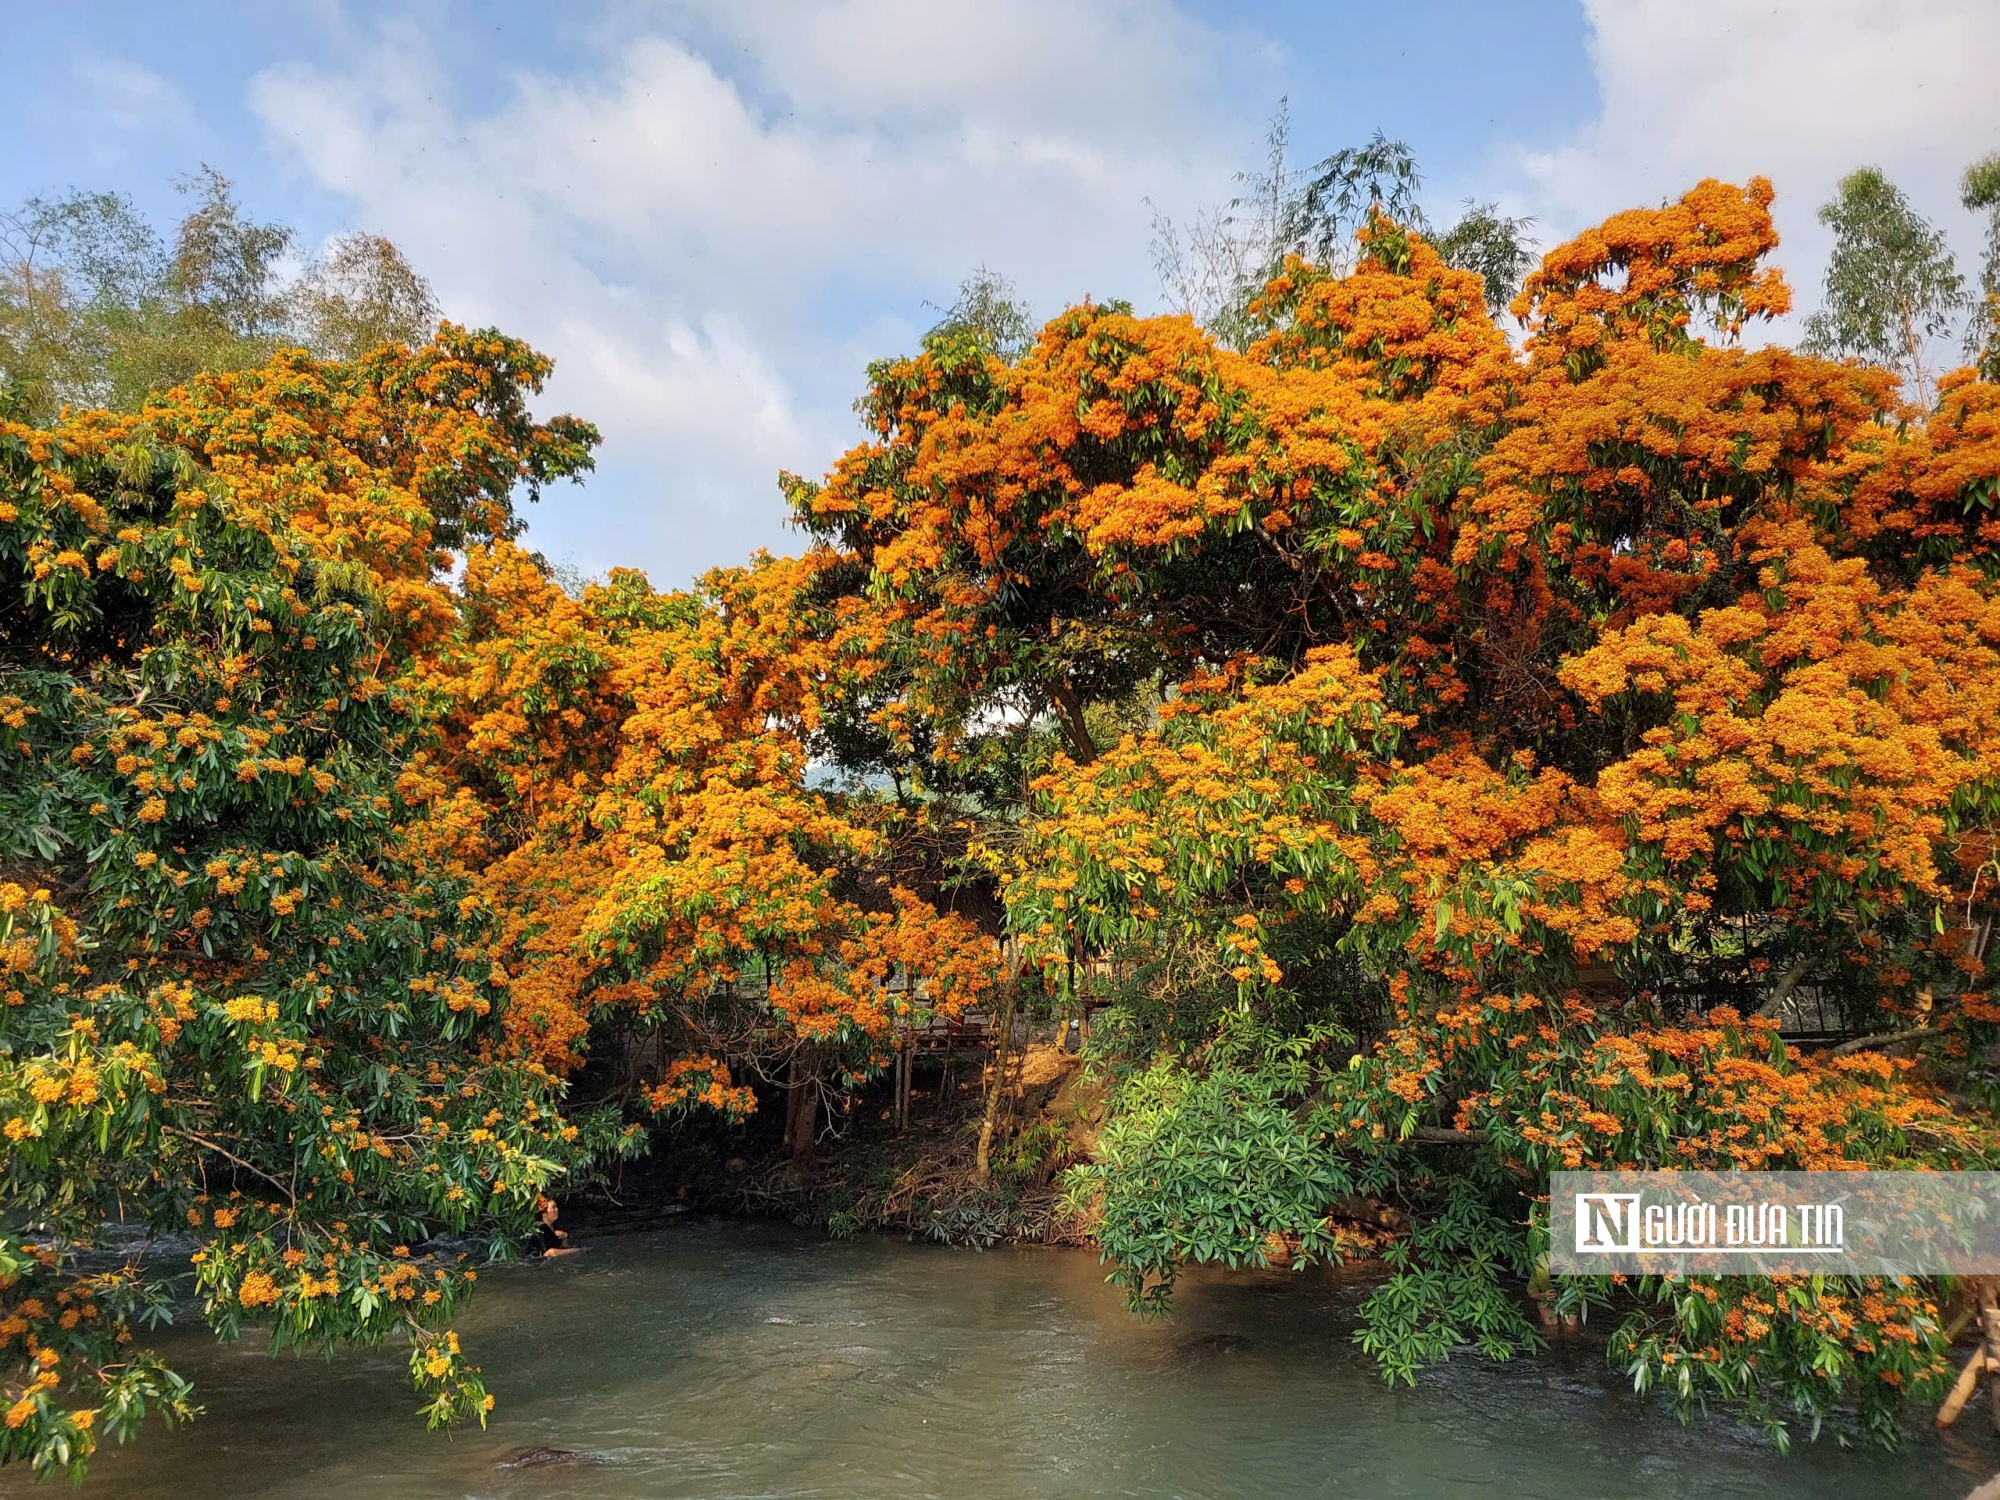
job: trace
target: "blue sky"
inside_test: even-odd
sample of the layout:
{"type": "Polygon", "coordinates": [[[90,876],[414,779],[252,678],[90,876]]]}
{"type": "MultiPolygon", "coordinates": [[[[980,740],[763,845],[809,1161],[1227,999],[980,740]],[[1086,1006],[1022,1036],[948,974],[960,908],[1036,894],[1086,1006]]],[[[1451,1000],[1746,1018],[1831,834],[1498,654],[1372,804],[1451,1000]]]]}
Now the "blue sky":
{"type": "Polygon", "coordinates": [[[250,211],[296,225],[312,242],[350,227],[390,234],[431,278],[450,314],[524,335],[559,362],[546,405],[596,419],[607,433],[598,475],[543,499],[530,541],[586,572],[638,564],[667,586],[761,546],[788,547],[775,473],[821,471],[856,435],[850,408],[868,358],[909,349],[964,274],[981,263],[1009,275],[1044,316],[1087,294],[1158,303],[1148,243],[1152,206],[1178,218],[1228,196],[1232,172],[1260,162],[1265,125],[1281,97],[1290,99],[1296,157],[1309,161],[1380,129],[1413,145],[1440,210],[1471,194],[1535,217],[1545,244],[1619,208],[1672,195],[1704,175],[1774,177],[1793,287],[1809,305],[1826,249],[1811,213],[1840,173],[1867,160],[1888,168],[1970,255],[1978,230],[1954,208],[1951,182],[1969,159],[2000,147],[2000,98],[1987,73],[2000,48],[2000,6],[1989,0],[1462,0],[1227,4],[1217,0],[657,0],[247,4],[0,0],[11,86],[0,100],[0,204],[72,186],[124,190],[165,222],[177,212],[172,178],[206,161],[234,179],[250,211]]]}

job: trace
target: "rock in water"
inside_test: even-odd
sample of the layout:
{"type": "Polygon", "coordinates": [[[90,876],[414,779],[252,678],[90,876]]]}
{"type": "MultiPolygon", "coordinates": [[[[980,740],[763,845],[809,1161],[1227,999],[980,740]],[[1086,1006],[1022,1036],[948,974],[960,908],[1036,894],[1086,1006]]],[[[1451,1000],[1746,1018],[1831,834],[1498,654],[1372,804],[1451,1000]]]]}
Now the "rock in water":
{"type": "Polygon", "coordinates": [[[1182,1347],[1193,1352],[1218,1353],[1232,1353],[1242,1349],[1245,1341],[1241,1336],[1227,1333],[1212,1333],[1188,1340],[1182,1347]]]}
{"type": "Polygon", "coordinates": [[[550,1465],[592,1464],[598,1461],[594,1456],[572,1450],[538,1446],[517,1449],[499,1462],[496,1467],[507,1469],[529,1468],[550,1465]]]}

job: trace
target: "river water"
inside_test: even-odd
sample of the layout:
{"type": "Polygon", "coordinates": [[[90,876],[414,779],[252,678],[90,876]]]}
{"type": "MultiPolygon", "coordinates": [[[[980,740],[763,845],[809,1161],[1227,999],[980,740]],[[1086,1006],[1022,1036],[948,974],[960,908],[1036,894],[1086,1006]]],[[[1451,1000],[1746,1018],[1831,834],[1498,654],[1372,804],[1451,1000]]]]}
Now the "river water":
{"type": "MultiPolygon", "coordinates": [[[[398,1350],[284,1359],[182,1333],[166,1343],[210,1413],[191,1427],[102,1454],[82,1493],[106,1497],[661,1497],[949,1497],[1338,1497],[1342,1500],[1611,1500],[1615,1497],[1958,1500],[2000,1464],[1982,1420],[1948,1444],[1921,1432],[1901,1454],[1841,1452],[1823,1442],[1781,1459],[1755,1435],[1721,1422],[1685,1431],[1659,1403],[1635,1398],[1587,1345],[1499,1368],[1470,1357],[1406,1390],[1388,1390],[1350,1340],[1361,1287],[1319,1274],[1198,1279],[1182,1293],[1171,1324],[1133,1319],[1088,1254],[1026,1249],[972,1253],[875,1238],[835,1242],[779,1226],[681,1219],[655,1231],[598,1239],[581,1256],[490,1272],[460,1327],[502,1402],[489,1430],[445,1437],[423,1431],[398,1350]],[[535,1446],[577,1451],[586,1461],[506,1469],[509,1454],[535,1446]]],[[[33,1488],[11,1474],[0,1488],[10,1498],[33,1488]]]]}

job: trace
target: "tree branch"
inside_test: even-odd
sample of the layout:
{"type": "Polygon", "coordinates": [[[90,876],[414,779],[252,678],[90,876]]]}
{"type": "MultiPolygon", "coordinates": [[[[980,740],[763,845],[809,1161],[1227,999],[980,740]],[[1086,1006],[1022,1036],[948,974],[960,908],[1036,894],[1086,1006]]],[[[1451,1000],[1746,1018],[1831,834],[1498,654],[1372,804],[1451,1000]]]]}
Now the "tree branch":
{"type": "Polygon", "coordinates": [[[1271,534],[1260,525],[1252,528],[1253,532],[1274,556],[1295,574],[1303,572],[1303,563],[1296,557],[1282,548],[1271,534]]]}
{"type": "Polygon", "coordinates": [[[297,1201],[295,1193],[286,1184],[209,1139],[190,1131],[170,1126],[164,1126],[163,1133],[176,1136],[219,1155],[277,1188],[295,1208],[297,1201]]]}
{"type": "Polygon", "coordinates": [[[1464,1145],[1484,1144],[1489,1138],[1488,1132],[1483,1129],[1464,1129],[1428,1126],[1419,1126],[1407,1140],[1414,1143],[1464,1145]]]}
{"type": "Polygon", "coordinates": [[[1831,1058],[1838,1058],[1935,1034],[1935,1029],[1926,1025],[1900,1031],[1863,1037],[1843,1043],[1831,1049],[1827,1055],[1831,1058]]]}
{"type": "Polygon", "coordinates": [[[1079,763],[1087,766],[1097,758],[1098,751],[1086,725],[1083,705],[1066,675],[1059,672],[1052,675],[1049,687],[1051,701],[1079,763]]]}
{"type": "Polygon", "coordinates": [[[1819,955],[1809,953],[1797,960],[1780,978],[1770,995],[1753,1014],[1759,1018],[1776,1018],[1793,991],[1811,969],[1819,955]]]}

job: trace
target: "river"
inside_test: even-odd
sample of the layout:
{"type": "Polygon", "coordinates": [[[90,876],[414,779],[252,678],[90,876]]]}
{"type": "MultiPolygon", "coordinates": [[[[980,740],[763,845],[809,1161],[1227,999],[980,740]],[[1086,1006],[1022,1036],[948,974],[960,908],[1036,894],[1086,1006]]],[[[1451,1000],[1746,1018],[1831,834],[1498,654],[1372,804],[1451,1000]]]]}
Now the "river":
{"type": "MultiPolygon", "coordinates": [[[[1789,1460],[1732,1423],[1683,1430],[1659,1402],[1637,1399],[1587,1345],[1498,1368],[1470,1356],[1406,1390],[1388,1390],[1350,1340],[1360,1287],[1323,1274],[1196,1278],[1168,1324],[1134,1320],[1087,1254],[1040,1250],[952,1251],[883,1238],[832,1241],[779,1226],[684,1218],[654,1231],[597,1239],[580,1257],[489,1272],[460,1329],[502,1402],[490,1429],[445,1438],[422,1430],[399,1350],[282,1359],[187,1332],[166,1341],[210,1413],[192,1427],[100,1455],[85,1497],[592,1497],[949,1497],[1338,1497],[1342,1500],[1620,1500],[1624,1498],[1959,1500],[2000,1463],[1979,1411],[1948,1444],[1924,1432],[1894,1456],[1805,1444],[1789,1460]],[[589,1461],[518,1469],[499,1467],[511,1452],[534,1446],[574,1450],[589,1461]]],[[[13,1474],[0,1487],[9,1498],[35,1490],[13,1474]]]]}

